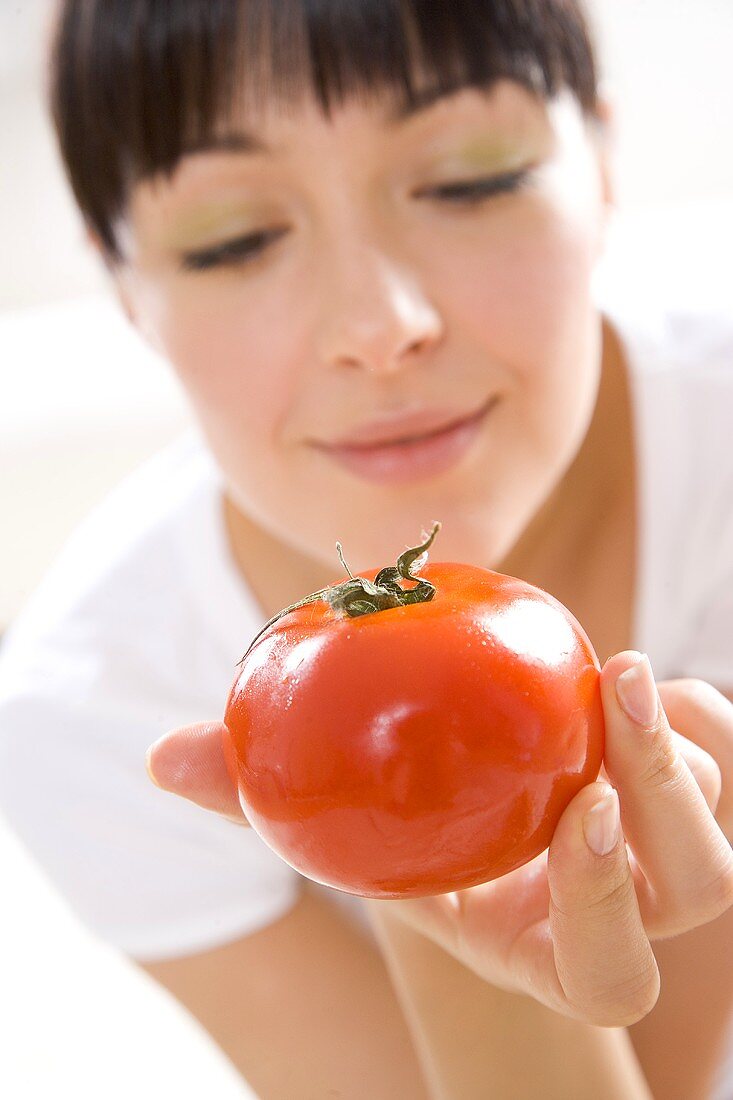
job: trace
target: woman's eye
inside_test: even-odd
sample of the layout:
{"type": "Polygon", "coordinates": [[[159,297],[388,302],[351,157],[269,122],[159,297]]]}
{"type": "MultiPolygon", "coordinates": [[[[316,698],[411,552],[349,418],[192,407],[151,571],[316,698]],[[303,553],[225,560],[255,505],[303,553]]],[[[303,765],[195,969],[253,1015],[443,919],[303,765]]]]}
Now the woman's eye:
{"type": "Polygon", "coordinates": [[[499,194],[517,191],[529,182],[530,168],[523,169],[497,176],[476,179],[467,181],[453,182],[422,191],[418,197],[438,198],[440,200],[458,205],[463,204],[468,205],[477,204],[484,200],[499,194]]]}
{"type": "Polygon", "coordinates": [[[186,253],[182,256],[181,264],[184,269],[190,271],[203,271],[219,266],[241,264],[253,259],[264,251],[267,246],[284,233],[284,229],[260,231],[226,241],[210,248],[186,253]]]}
{"type": "MultiPolygon", "coordinates": [[[[285,228],[259,231],[226,241],[210,248],[184,253],[180,265],[187,271],[201,272],[220,266],[237,266],[251,261],[263,253],[268,246],[285,233],[285,228]]],[[[492,196],[517,191],[529,181],[530,169],[523,169],[497,176],[448,183],[419,192],[417,197],[435,198],[456,205],[476,205],[492,196]]]]}

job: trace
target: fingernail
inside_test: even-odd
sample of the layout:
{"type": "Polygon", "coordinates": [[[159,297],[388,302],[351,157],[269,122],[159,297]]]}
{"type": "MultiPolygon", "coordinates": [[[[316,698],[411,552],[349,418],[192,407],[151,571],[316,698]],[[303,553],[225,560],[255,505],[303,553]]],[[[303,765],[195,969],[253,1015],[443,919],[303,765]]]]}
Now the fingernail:
{"type": "Polygon", "coordinates": [[[640,654],[638,662],[619,676],[616,682],[616,694],[621,707],[632,720],[644,727],[653,727],[658,717],[658,694],[651,667],[647,654],[640,654]]]}
{"type": "Polygon", "coordinates": [[[607,855],[618,843],[620,828],[620,816],[618,796],[614,788],[609,788],[608,793],[597,802],[585,815],[583,819],[583,828],[587,844],[594,853],[599,856],[607,855]]]}
{"type": "Polygon", "coordinates": [[[148,774],[151,780],[156,786],[160,786],[154,774],[152,769],[151,754],[157,743],[155,741],[147,750],[145,758],[146,768],[148,774]]]}

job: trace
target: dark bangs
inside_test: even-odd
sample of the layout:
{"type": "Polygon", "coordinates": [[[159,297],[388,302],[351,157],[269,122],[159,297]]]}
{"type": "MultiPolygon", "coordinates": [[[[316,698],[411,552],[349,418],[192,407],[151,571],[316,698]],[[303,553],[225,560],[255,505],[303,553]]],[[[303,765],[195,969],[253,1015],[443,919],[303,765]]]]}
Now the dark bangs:
{"type": "Polygon", "coordinates": [[[206,141],[235,109],[255,116],[260,106],[273,100],[286,109],[310,94],[326,115],[351,98],[364,102],[391,93],[399,104],[412,105],[424,87],[448,92],[468,86],[487,88],[500,77],[513,79],[546,99],[569,87],[588,114],[596,109],[596,67],[586,22],[577,0],[62,0],[51,52],[50,95],[52,113],[67,174],[84,219],[100,238],[111,261],[121,259],[113,225],[123,213],[131,184],[159,173],[169,174],[187,149],[206,141]]]}

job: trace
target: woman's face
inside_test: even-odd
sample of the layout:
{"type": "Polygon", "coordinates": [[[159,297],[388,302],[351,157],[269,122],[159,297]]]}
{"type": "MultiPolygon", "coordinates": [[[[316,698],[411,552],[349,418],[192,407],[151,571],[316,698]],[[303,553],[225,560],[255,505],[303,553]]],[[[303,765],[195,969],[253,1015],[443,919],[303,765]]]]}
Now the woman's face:
{"type": "Polygon", "coordinates": [[[506,553],[567,470],[587,431],[599,386],[600,326],[590,295],[591,273],[601,247],[605,218],[604,188],[597,143],[572,95],[545,104],[511,81],[502,81],[488,94],[466,88],[407,117],[393,118],[390,102],[346,105],[327,120],[310,100],[288,114],[278,111],[232,122],[223,145],[186,154],[171,179],[146,181],[134,188],[122,237],[128,259],[118,272],[120,290],[139,329],[174,366],[225,479],[234,507],[272,536],[340,574],[334,543],[340,539],[352,570],[387,564],[440,519],[440,560],[469,560],[490,567],[506,553]],[[321,444],[352,436],[367,422],[427,408],[447,422],[479,410],[490,398],[495,400],[465,450],[448,467],[380,477],[356,472],[321,444]],[[466,194],[465,183],[492,180],[483,196],[466,194]],[[245,149],[244,128],[263,146],[245,149]]]}

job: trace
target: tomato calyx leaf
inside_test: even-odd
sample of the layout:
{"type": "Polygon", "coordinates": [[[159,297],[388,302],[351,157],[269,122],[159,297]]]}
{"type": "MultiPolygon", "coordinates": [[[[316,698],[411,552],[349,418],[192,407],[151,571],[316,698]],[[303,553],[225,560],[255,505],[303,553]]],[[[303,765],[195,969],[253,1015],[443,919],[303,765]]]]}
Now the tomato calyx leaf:
{"type": "Polygon", "coordinates": [[[397,558],[397,565],[382,568],[373,580],[353,575],[343,556],[341,542],[336,543],[337,552],[341,562],[349,576],[349,580],[337,585],[327,587],[311,594],[273,616],[260,630],[237,665],[242,665],[255,643],[267,629],[284,615],[299,608],[322,599],[326,601],[337,614],[347,617],[357,617],[405,605],[431,601],[435,595],[436,587],[424,578],[415,576],[415,572],[424,566],[428,556],[427,552],[441,526],[440,521],[435,521],[429,535],[423,534],[423,542],[415,547],[408,548],[397,558]],[[400,580],[416,581],[415,587],[408,589],[401,588],[400,580]]]}

